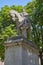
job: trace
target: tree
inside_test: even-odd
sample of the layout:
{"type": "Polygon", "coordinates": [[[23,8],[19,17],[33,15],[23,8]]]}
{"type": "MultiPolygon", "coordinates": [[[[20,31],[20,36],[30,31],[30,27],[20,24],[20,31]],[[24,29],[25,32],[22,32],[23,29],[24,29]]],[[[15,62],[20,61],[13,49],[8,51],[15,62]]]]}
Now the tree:
{"type": "Polygon", "coordinates": [[[31,34],[32,39],[31,40],[38,46],[40,55],[41,55],[41,65],[43,65],[42,55],[43,53],[43,0],[35,0],[27,4],[25,8],[26,8],[27,12],[29,13],[29,17],[31,21],[31,25],[32,35],[31,34]],[[41,50],[40,48],[41,46],[41,50]]]}
{"type": "Polygon", "coordinates": [[[5,7],[1,8],[0,15],[0,56],[2,59],[3,61],[4,57],[4,48],[3,44],[5,40],[9,37],[11,37],[17,35],[15,27],[16,24],[13,22],[12,21],[10,17],[9,12],[11,9],[9,6],[3,6],[5,7]]]}
{"type": "Polygon", "coordinates": [[[35,0],[37,1],[36,5],[37,4],[39,5],[37,6],[34,16],[35,14],[35,16],[34,20],[35,18],[38,23],[38,27],[39,33],[38,31],[39,37],[38,36],[39,39],[39,43],[40,47],[42,47],[40,51],[39,50],[41,61],[41,65],[43,65],[43,61],[42,57],[43,53],[43,0],[39,1],[40,0],[35,0]]]}
{"type": "Polygon", "coordinates": [[[34,41],[37,45],[40,49],[40,45],[41,46],[43,47],[43,42],[42,44],[43,40],[42,41],[43,37],[43,30],[42,32],[43,26],[43,1],[41,0],[42,1],[36,0],[33,1],[28,3],[25,7],[26,10],[29,14],[29,16],[31,23],[32,28],[31,26],[32,30],[32,41],[34,41]]]}

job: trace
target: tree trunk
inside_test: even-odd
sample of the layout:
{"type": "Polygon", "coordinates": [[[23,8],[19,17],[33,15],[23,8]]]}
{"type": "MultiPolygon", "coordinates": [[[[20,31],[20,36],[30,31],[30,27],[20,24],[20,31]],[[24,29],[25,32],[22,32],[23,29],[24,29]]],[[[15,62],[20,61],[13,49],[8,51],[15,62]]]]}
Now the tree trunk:
{"type": "Polygon", "coordinates": [[[41,61],[41,65],[43,65],[43,48],[42,51],[39,51],[39,56],[41,61]]]}

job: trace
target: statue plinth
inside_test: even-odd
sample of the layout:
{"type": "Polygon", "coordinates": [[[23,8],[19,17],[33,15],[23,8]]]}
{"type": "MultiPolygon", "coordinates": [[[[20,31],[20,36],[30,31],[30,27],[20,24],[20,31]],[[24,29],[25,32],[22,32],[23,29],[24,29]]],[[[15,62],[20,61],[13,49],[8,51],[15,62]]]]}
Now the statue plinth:
{"type": "Polygon", "coordinates": [[[5,45],[5,65],[39,65],[38,60],[39,60],[38,57],[38,50],[36,45],[33,45],[35,44],[31,42],[33,41],[27,41],[26,38],[25,38],[21,36],[18,36],[11,38],[5,42],[4,47],[5,45]]]}

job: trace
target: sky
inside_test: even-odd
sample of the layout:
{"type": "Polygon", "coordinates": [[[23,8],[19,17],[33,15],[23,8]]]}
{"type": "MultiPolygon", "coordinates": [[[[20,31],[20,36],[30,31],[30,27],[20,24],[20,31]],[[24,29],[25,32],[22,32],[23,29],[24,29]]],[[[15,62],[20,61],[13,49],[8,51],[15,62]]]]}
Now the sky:
{"type": "Polygon", "coordinates": [[[0,8],[6,5],[10,6],[15,5],[22,5],[23,6],[27,4],[29,2],[33,0],[0,0],[0,8]]]}

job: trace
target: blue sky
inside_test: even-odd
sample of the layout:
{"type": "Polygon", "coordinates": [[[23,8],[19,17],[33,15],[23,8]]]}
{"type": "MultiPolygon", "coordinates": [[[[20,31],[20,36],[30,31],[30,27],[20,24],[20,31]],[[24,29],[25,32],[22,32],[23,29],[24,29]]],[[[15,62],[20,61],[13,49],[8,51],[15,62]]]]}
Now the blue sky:
{"type": "Polygon", "coordinates": [[[24,6],[25,5],[29,2],[33,0],[0,0],[0,8],[4,6],[5,5],[10,5],[8,6],[16,5],[20,5],[24,6]]]}

